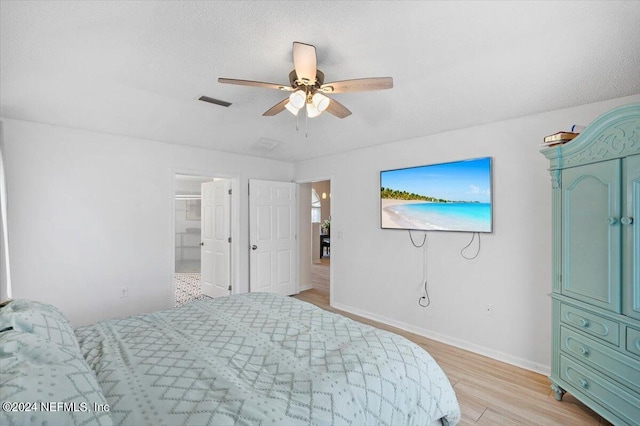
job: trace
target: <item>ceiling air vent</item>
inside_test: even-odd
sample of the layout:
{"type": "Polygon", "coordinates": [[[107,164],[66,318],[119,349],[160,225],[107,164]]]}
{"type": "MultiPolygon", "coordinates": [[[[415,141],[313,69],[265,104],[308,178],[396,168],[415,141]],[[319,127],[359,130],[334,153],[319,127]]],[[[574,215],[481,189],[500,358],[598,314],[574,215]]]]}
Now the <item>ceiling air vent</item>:
{"type": "Polygon", "coordinates": [[[264,137],[261,137],[257,142],[253,144],[250,148],[251,151],[263,154],[266,154],[270,152],[279,145],[281,142],[277,140],[264,137]]]}
{"type": "Polygon", "coordinates": [[[225,107],[230,107],[231,103],[206,96],[202,96],[198,99],[201,101],[210,103],[218,105],[225,107]]]}

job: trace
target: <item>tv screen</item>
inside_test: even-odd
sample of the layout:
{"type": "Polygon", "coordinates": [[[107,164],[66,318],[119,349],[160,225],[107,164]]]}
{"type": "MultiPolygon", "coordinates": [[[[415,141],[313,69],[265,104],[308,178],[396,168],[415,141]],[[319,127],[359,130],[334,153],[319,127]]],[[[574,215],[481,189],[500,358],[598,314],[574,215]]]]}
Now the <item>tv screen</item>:
{"type": "Polygon", "coordinates": [[[408,230],[480,232],[487,233],[492,232],[492,188],[491,157],[383,171],[380,172],[381,225],[382,229],[403,229],[408,230]]]}

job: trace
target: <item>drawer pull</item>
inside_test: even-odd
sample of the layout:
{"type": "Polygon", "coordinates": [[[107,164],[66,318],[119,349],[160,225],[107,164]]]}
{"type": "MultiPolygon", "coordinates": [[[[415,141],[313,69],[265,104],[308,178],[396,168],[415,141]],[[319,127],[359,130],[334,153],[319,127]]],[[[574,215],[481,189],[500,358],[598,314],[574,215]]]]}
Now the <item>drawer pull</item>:
{"type": "Polygon", "coordinates": [[[586,328],[589,327],[590,324],[589,321],[583,318],[580,319],[580,324],[583,325],[581,326],[586,328]]]}
{"type": "Polygon", "coordinates": [[[580,379],[580,383],[581,387],[586,389],[588,386],[588,381],[584,379],[580,379]]]}
{"type": "Polygon", "coordinates": [[[585,356],[588,356],[589,354],[589,350],[586,348],[581,346],[579,349],[580,353],[585,356]]]}

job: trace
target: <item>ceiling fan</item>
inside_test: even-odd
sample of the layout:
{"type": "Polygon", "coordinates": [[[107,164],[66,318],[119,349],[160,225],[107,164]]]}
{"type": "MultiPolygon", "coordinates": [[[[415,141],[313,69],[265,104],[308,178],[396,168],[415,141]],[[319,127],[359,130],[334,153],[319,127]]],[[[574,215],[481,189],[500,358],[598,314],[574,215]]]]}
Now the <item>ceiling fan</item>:
{"type": "Polygon", "coordinates": [[[317,68],[316,48],[312,45],[298,42],[293,42],[293,56],[294,70],[289,73],[289,85],[261,82],[257,81],[222,78],[217,79],[219,83],[232,84],[265,88],[291,92],[289,96],[278,103],[265,112],[262,116],[273,116],[287,109],[293,114],[297,116],[300,111],[304,110],[307,117],[312,118],[318,116],[325,110],[338,118],[344,118],[352,114],[344,105],[324,95],[326,94],[346,93],[387,89],[393,88],[393,79],[389,77],[367,78],[337,81],[326,83],[324,73],[317,68]]]}

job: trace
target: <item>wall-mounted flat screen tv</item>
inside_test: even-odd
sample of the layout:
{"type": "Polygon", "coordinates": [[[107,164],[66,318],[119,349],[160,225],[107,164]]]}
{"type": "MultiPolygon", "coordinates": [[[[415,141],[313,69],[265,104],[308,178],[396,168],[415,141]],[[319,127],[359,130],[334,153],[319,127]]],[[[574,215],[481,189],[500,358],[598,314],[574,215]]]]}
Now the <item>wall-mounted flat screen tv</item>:
{"type": "Polygon", "coordinates": [[[383,171],[380,172],[380,184],[381,228],[386,229],[403,229],[408,230],[480,232],[487,233],[492,232],[493,221],[492,214],[492,157],[485,157],[460,161],[383,171]]]}

